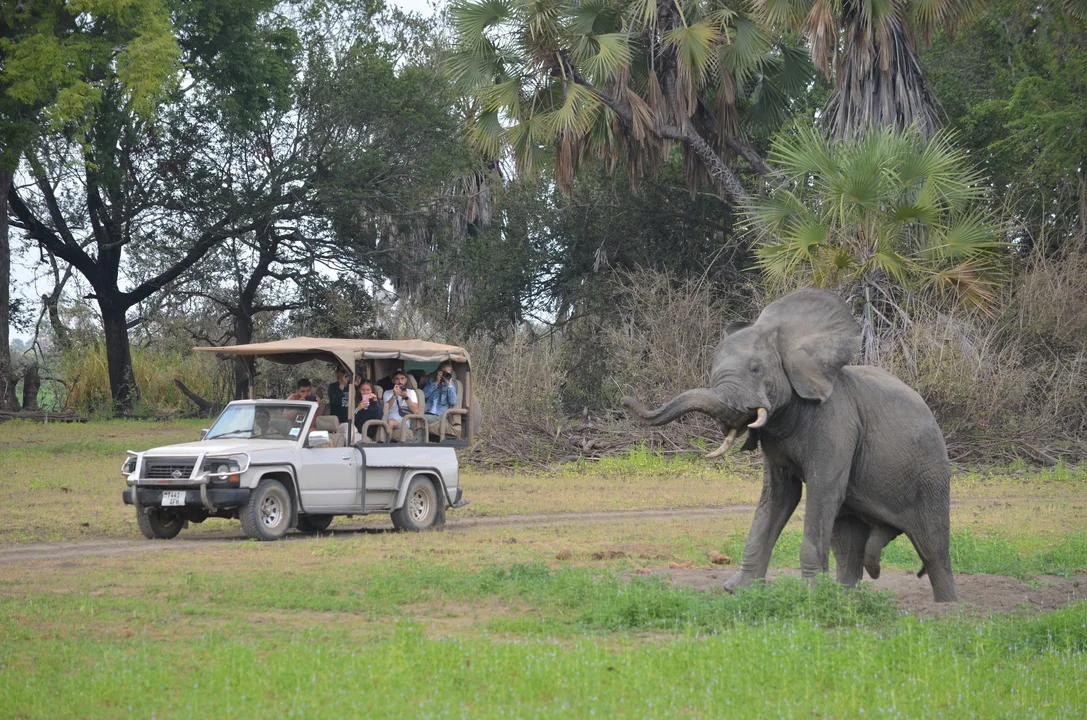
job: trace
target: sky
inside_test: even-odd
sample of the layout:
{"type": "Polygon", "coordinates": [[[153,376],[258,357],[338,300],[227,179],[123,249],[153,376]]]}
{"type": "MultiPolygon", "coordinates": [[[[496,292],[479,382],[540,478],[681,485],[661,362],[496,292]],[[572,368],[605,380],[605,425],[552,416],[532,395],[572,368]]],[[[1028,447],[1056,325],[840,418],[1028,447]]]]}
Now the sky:
{"type": "MultiPolygon", "coordinates": [[[[12,297],[26,298],[33,308],[36,318],[41,295],[52,291],[53,281],[47,265],[40,262],[41,253],[35,244],[25,248],[19,231],[12,227],[11,238],[11,281],[12,297]]],[[[448,0],[386,0],[388,5],[398,7],[403,10],[428,15],[435,13],[432,5],[444,6],[448,0]]],[[[11,327],[10,334],[12,340],[29,340],[33,333],[19,332],[11,327]]],[[[68,287],[71,288],[78,277],[74,276],[68,287]]]]}

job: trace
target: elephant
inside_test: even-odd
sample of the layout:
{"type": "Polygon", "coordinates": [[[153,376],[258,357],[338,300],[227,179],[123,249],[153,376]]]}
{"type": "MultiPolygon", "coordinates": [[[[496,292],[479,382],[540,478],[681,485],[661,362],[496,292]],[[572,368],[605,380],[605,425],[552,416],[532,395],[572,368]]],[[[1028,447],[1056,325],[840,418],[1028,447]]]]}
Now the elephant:
{"type": "Polygon", "coordinates": [[[694,411],[714,417],[727,437],[711,457],[722,455],[743,429],[748,431],[745,450],[761,446],[764,456],[763,485],[740,568],[724,585],[728,591],[765,578],[773,546],[801,499],[802,487],[806,486],[804,526],[800,559],[802,575],[809,580],[829,571],[829,551],[835,552],[838,582],[853,587],[867,570],[871,578],[879,578],[881,550],[897,536],[905,532],[923,562],[919,577],[927,572],[936,602],[956,602],[957,593],[950,560],[950,464],[943,436],[933,414],[920,395],[895,376],[874,366],[848,364],[860,348],[860,330],[846,302],[832,291],[802,287],[768,304],[753,323],[731,323],[715,351],[709,387],[687,390],[653,411],[631,396],[621,402],[650,425],[663,425],[694,411]]]}

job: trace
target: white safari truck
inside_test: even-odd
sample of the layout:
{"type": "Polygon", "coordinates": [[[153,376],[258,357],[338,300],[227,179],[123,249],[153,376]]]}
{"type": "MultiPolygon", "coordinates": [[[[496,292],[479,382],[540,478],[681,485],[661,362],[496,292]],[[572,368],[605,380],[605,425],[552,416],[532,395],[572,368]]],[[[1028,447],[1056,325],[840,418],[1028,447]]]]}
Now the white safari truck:
{"type": "MultiPolygon", "coordinates": [[[[199,523],[210,517],[237,518],[247,536],[260,540],[279,540],[292,528],[309,533],[325,530],[334,517],[387,513],[398,530],[422,530],[444,524],[446,510],[466,506],[459,483],[458,448],[471,446],[476,422],[469,354],[462,348],[416,340],[392,341],[303,338],[227,347],[198,347],[193,350],[238,356],[252,371],[254,357],[291,365],[317,359],[336,363],[352,372],[360,365],[369,365],[369,378],[384,378],[409,361],[431,371],[444,361],[451,362],[458,401],[434,424],[421,414],[405,416],[412,422],[392,434],[384,420],[370,420],[358,432],[350,422],[344,427],[335,415],[320,415],[318,402],[250,399],[231,402],[197,441],[129,453],[121,469],[127,484],[122,501],[134,507],[139,530],[149,539],[173,539],[190,522],[199,523]]],[[[349,408],[355,408],[354,383],[349,383],[349,408]]],[[[415,379],[408,374],[408,387],[416,389],[415,379]]],[[[417,388],[422,411],[422,388],[417,388]]]]}

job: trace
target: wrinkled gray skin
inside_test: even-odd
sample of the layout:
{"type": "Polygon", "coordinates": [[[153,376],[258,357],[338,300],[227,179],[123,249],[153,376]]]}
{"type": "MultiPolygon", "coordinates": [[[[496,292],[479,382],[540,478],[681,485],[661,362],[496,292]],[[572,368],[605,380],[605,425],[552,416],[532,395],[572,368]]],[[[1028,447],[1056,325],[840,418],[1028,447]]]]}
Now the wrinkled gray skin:
{"type": "Polygon", "coordinates": [[[733,323],[716,350],[709,388],[690,389],[652,412],[634,398],[623,398],[623,404],[652,425],[666,424],[690,412],[702,412],[718,420],[724,432],[747,429],[761,407],[769,411],[765,427],[750,431],[745,449],[761,444],[765,459],[763,487],[740,569],[724,586],[729,590],[765,577],[773,545],[801,499],[802,485],[807,485],[801,565],[804,578],[828,571],[829,550],[836,554],[838,582],[853,587],[866,568],[873,579],[879,577],[881,549],[902,532],[908,536],[920,556],[938,602],[958,600],[949,557],[949,459],[940,429],[921,396],[892,375],[875,367],[846,365],[859,349],[860,331],[844,301],[830,292],[801,288],[768,305],[754,324],[733,323]]]}

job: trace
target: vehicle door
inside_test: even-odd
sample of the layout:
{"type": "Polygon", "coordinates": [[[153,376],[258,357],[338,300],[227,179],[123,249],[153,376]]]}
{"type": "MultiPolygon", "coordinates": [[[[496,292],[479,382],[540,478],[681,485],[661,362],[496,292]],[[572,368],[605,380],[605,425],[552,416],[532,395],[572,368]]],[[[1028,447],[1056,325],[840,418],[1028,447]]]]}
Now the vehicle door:
{"type": "Polygon", "coordinates": [[[300,451],[300,461],[297,469],[302,505],[306,512],[326,511],[330,512],[361,507],[361,475],[359,471],[361,456],[355,447],[321,447],[315,448],[303,447],[300,451]]]}

